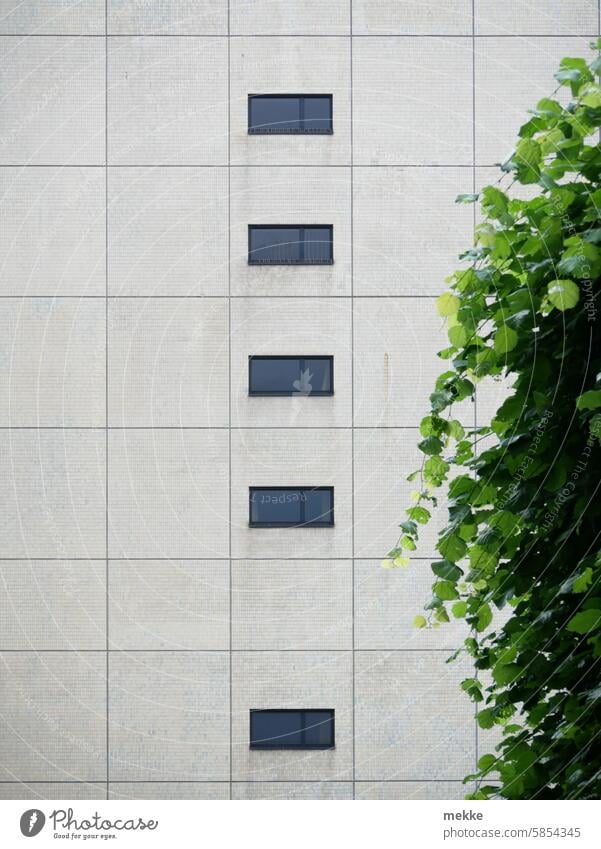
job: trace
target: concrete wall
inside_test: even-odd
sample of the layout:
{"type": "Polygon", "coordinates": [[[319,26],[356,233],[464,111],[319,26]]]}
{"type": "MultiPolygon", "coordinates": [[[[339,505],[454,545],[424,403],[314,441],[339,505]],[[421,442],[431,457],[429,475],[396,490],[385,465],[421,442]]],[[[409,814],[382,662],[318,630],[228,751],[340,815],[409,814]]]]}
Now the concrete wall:
{"type": "MultiPolygon", "coordinates": [[[[454,197],[494,178],[492,166],[506,155],[527,108],[553,89],[552,74],[561,56],[582,54],[599,31],[598,0],[486,0],[421,3],[409,0],[55,0],[0,0],[0,42],[3,89],[0,105],[0,459],[1,737],[0,798],[461,798],[463,777],[490,746],[457,684],[470,668],[444,661],[464,635],[458,624],[425,634],[410,627],[429,587],[435,530],[426,532],[410,571],[390,573],[379,568],[410,494],[405,476],[417,466],[416,430],[438,369],[432,356],[446,338],[432,304],[461,249],[470,245],[473,209],[454,205],[454,197]],[[247,355],[268,352],[334,354],[336,395],[332,398],[247,398],[247,355]],[[334,265],[309,268],[247,267],[247,223],[306,221],[334,224],[334,265]],[[247,527],[248,485],[335,485],[336,528],[253,531],[247,527]],[[335,707],[336,750],[306,753],[249,751],[248,714],[250,707],[335,707]],[[247,136],[247,93],[275,91],[333,93],[333,136],[247,136]]],[[[504,388],[498,386],[456,412],[467,425],[486,415],[504,388]]]]}

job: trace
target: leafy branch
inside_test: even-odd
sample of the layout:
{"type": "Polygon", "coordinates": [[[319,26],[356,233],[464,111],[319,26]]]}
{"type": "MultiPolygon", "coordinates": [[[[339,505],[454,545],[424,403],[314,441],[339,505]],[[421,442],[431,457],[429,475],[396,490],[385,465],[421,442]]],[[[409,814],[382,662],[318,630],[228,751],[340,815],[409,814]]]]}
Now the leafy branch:
{"type": "Polygon", "coordinates": [[[598,310],[601,269],[601,146],[600,41],[591,45],[598,55],[590,64],[583,58],[563,58],[555,78],[572,93],[566,106],[553,97],[541,99],[519,132],[519,139],[496,185],[457,199],[459,203],[480,203],[483,219],[476,229],[475,244],[460,257],[470,265],[446,278],[450,289],[437,299],[437,312],[447,320],[449,346],[438,354],[449,365],[436,381],[428,415],[420,422],[422,467],[408,478],[418,483],[397,543],[384,562],[387,567],[408,566],[422,527],[430,521],[442,490],[448,499],[448,522],[438,537],[432,596],[414,622],[417,628],[438,627],[451,619],[465,619],[472,632],[459,651],[472,656],[477,673],[461,686],[477,705],[480,728],[502,727],[503,737],[495,752],[481,757],[476,774],[465,778],[480,782],[473,799],[500,795],[506,798],[598,798],[601,794],[601,528],[601,345],[598,310]],[[479,382],[497,378],[510,382],[511,392],[488,424],[468,432],[452,414],[452,405],[474,396],[479,382]],[[501,186],[504,179],[529,188],[530,199],[513,198],[501,186]],[[496,785],[481,783],[492,777],[496,785]]]}

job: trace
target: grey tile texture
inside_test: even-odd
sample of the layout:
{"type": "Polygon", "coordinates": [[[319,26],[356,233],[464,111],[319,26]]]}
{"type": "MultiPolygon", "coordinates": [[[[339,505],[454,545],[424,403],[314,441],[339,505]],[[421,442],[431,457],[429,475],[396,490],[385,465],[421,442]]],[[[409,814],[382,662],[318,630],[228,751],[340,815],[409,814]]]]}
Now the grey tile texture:
{"type": "Polygon", "coordinates": [[[112,34],[127,35],[228,35],[228,5],[226,0],[154,0],[150,3],[146,2],[132,2],[132,0],[107,0],[108,31],[112,34]]]}
{"type": "Polygon", "coordinates": [[[29,38],[0,37],[0,66],[5,94],[0,104],[0,123],[3,129],[0,150],[0,165],[100,165],[104,163],[105,149],[105,56],[104,45],[101,39],[58,35],[29,38]]]}
{"type": "Polygon", "coordinates": [[[0,33],[28,35],[35,34],[64,34],[99,35],[104,33],[105,21],[105,0],[51,0],[51,2],[40,2],[40,0],[0,0],[0,33]]]}
{"type": "Polygon", "coordinates": [[[304,650],[352,649],[352,563],[348,560],[333,560],[287,561],[283,560],[247,561],[232,562],[232,644],[234,649],[256,650],[273,648],[304,650]]]}
{"type": "Polygon", "coordinates": [[[473,707],[459,687],[460,681],[469,675],[471,665],[464,660],[446,665],[446,654],[438,651],[396,652],[358,651],[355,658],[356,690],[356,780],[460,780],[475,768],[476,738],[473,707]]]}
{"type": "Polygon", "coordinates": [[[1,652],[0,701],[2,708],[0,726],[3,743],[3,753],[0,776],[3,781],[82,781],[98,783],[106,777],[106,660],[104,652],[88,652],[83,654],[67,652],[1,652]]]}
{"type": "Polygon", "coordinates": [[[106,556],[105,507],[106,443],[104,432],[97,430],[69,429],[1,429],[0,434],[0,474],[5,484],[0,490],[0,510],[3,545],[2,553],[5,558],[69,559],[74,557],[101,558],[106,556]]]}
{"type": "Polygon", "coordinates": [[[111,646],[118,649],[203,650],[229,650],[229,563],[224,560],[193,560],[177,561],[169,560],[112,560],[109,565],[109,625],[111,646]]]}
{"type": "Polygon", "coordinates": [[[211,558],[228,556],[228,435],[226,430],[200,429],[134,429],[110,431],[108,440],[111,470],[109,478],[109,556],[115,558],[211,558]]]}
{"type": "Polygon", "coordinates": [[[2,258],[0,269],[0,294],[14,296],[105,296],[105,177],[103,169],[78,167],[43,167],[17,168],[1,167],[0,172],[0,247],[2,258]]]}
{"type": "Polygon", "coordinates": [[[227,652],[150,652],[112,654],[110,660],[110,688],[109,692],[111,724],[109,742],[112,780],[190,781],[195,780],[229,781],[229,660],[227,652]]]}
{"type": "Polygon", "coordinates": [[[0,298],[0,359],[6,364],[8,379],[0,384],[0,424],[5,427],[103,427],[105,422],[105,390],[106,330],[105,305],[102,299],[54,299],[49,297],[32,299],[0,298]]]}
{"type": "Polygon", "coordinates": [[[227,38],[177,37],[164,38],[123,36],[109,39],[108,72],[108,108],[109,136],[108,160],[111,165],[227,165],[227,75],[222,72],[227,59],[227,38]]]}
{"type": "Polygon", "coordinates": [[[190,299],[169,297],[160,299],[132,298],[111,299],[108,305],[109,409],[109,425],[117,427],[225,427],[228,423],[228,304],[226,298],[190,299]]]}
{"type": "Polygon", "coordinates": [[[77,651],[104,650],[106,646],[106,567],[104,560],[87,560],[57,561],[40,560],[20,561],[0,560],[0,607],[3,612],[0,622],[0,650],[25,651],[66,650],[77,651]]]}

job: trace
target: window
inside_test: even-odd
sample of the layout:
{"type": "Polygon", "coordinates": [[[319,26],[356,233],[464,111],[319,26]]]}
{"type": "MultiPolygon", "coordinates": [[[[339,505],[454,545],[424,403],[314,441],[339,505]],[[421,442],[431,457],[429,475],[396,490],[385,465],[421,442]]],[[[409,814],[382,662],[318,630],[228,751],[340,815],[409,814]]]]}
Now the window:
{"type": "Polygon", "coordinates": [[[279,265],[310,264],[333,264],[333,225],[249,225],[249,264],[274,264],[279,265]]]}
{"type": "Polygon", "coordinates": [[[270,94],[248,95],[248,134],[332,134],[332,95],[313,94],[309,95],[270,94]]]}
{"type": "Polygon", "coordinates": [[[254,749],[329,749],[334,747],[334,709],[304,710],[288,709],[270,710],[250,710],[250,747],[254,749]]]}
{"type": "Polygon", "coordinates": [[[334,487],[325,486],[322,487],[249,487],[249,526],[256,527],[276,528],[281,527],[328,527],[334,525],[334,487]]]}
{"type": "Polygon", "coordinates": [[[305,356],[249,356],[249,395],[254,396],[329,396],[333,394],[333,356],[305,356]]]}

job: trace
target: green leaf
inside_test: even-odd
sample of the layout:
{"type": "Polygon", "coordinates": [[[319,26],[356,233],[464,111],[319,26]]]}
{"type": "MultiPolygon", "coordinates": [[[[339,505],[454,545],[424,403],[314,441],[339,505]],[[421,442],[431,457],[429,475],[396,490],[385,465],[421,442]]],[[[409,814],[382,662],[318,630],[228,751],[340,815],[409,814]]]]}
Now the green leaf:
{"type": "Polygon", "coordinates": [[[465,431],[461,423],[457,420],[452,420],[448,422],[449,433],[456,441],[460,441],[465,435],[465,431]]]}
{"type": "Polygon", "coordinates": [[[434,618],[436,622],[442,623],[449,622],[450,620],[446,610],[444,606],[441,606],[436,609],[434,613],[434,618]]]}
{"type": "Polygon", "coordinates": [[[440,316],[447,317],[457,313],[461,304],[460,299],[451,293],[447,292],[438,297],[436,303],[438,313],[440,316]]]}
{"type": "Polygon", "coordinates": [[[436,596],[432,596],[428,602],[424,605],[424,609],[429,610],[435,610],[444,603],[436,596]]]}
{"type": "Polygon", "coordinates": [[[478,767],[482,772],[490,771],[497,762],[497,758],[491,754],[484,754],[478,761],[478,767]]]}
{"type": "Polygon", "coordinates": [[[409,518],[420,524],[425,524],[429,521],[430,517],[429,511],[425,508],[421,506],[417,505],[418,506],[411,507],[406,510],[406,512],[409,518]]]}
{"type": "Polygon", "coordinates": [[[460,501],[464,502],[468,500],[468,496],[472,496],[475,492],[477,487],[476,481],[472,478],[466,475],[463,475],[452,480],[449,485],[449,498],[454,501],[460,501]]]}
{"type": "Polygon", "coordinates": [[[469,696],[474,702],[480,702],[484,699],[481,690],[481,683],[475,678],[469,678],[461,681],[461,687],[469,696]]]}
{"type": "Polygon", "coordinates": [[[554,120],[561,116],[564,109],[558,101],[548,98],[539,99],[535,110],[532,110],[534,115],[550,118],[554,120]]]}
{"type": "Polygon", "coordinates": [[[453,582],[444,580],[435,582],[433,586],[433,590],[437,597],[444,601],[449,601],[458,598],[458,594],[453,582]]]}
{"type": "Polygon", "coordinates": [[[467,329],[462,324],[457,324],[449,328],[448,333],[449,340],[454,347],[461,348],[467,343],[469,337],[467,329]]]}
{"type": "Polygon", "coordinates": [[[403,535],[399,542],[401,548],[407,550],[412,551],[416,550],[416,543],[411,537],[407,535],[403,535]]]}
{"type": "Polygon", "coordinates": [[[447,424],[445,420],[437,416],[432,416],[430,415],[423,418],[420,423],[420,434],[425,437],[427,436],[436,435],[446,432],[447,424]]]}
{"type": "Polygon", "coordinates": [[[472,569],[490,573],[496,568],[498,561],[498,554],[490,551],[479,545],[475,545],[471,547],[469,554],[470,565],[472,569]]]}
{"type": "Polygon", "coordinates": [[[586,93],[580,97],[580,102],[587,107],[594,109],[601,107],[601,91],[598,86],[591,85],[587,87],[586,93]]]}
{"type": "Polygon", "coordinates": [[[575,578],[572,584],[572,591],[575,593],[581,593],[586,591],[592,582],[593,572],[591,567],[586,567],[581,574],[576,577],[575,578]]]}
{"type": "Polygon", "coordinates": [[[455,618],[464,618],[467,612],[467,602],[463,601],[456,601],[451,607],[451,612],[455,618]]]}
{"type": "Polygon", "coordinates": [[[573,95],[577,95],[581,86],[587,82],[592,81],[593,77],[585,60],[579,57],[566,57],[561,60],[559,71],[553,76],[563,85],[569,85],[573,95]]]}
{"type": "Polygon", "coordinates": [[[580,292],[577,284],[570,280],[566,279],[562,280],[556,280],[548,285],[548,296],[551,303],[558,309],[562,311],[575,307],[579,300],[580,292]]]}
{"type": "Polygon", "coordinates": [[[520,416],[525,407],[525,400],[523,394],[516,394],[506,399],[496,412],[496,417],[504,421],[512,421],[520,416]]]}
{"type": "Polygon", "coordinates": [[[529,165],[535,165],[540,162],[541,156],[540,146],[537,142],[530,139],[521,139],[516,146],[516,158],[529,165]]]}
{"type": "Polygon", "coordinates": [[[601,390],[589,390],[578,397],[576,401],[576,407],[580,410],[591,410],[601,407],[601,390]]]}
{"type": "Polygon", "coordinates": [[[494,349],[498,354],[503,355],[513,350],[518,345],[518,335],[512,328],[506,325],[502,325],[496,332],[493,339],[494,349]]]}
{"type": "Polygon", "coordinates": [[[474,369],[475,375],[479,378],[491,372],[497,365],[497,356],[495,352],[492,348],[485,348],[477,353],[476,358],[476,368],[474,369]]]}
{"type": "Polygon", "coordinates": [[[580,634],[587,634],[601,627],[601,610],[597,609],[588,609],[580,612],[570,619],[566,626],[566,630],[580,634]]]}
{"type": "Polygon", "coordinates": [[[555,127],[538,139],[541,146],[541,150],[544,157],[551,153],[555,153],[558,151],[559,143],[565,140],[565,136],[560,127],[555,127]]]}
{"type": "Polygon", "coordinates": [[[428,436],[418,444],[418,449],[427,455],[433,455],[440,454],[443,448],[443,443],[435,436],[428,436]]]}
{"type": "Polygon", "coordinates": [[[484,604],[478,609],[477,613],[476,630],[480,632],[484,631],[491,623],[493,618],[491,609],[488,604],[484,604]]]}
{"type": "Polygon", "coordinates": [[[427,622],[426,618],[422,615],[417,615],[413,620],[413,625],[415,628],[422,629],[427,627],[427,622]]]}
{"type": "Polygon", "coordinates": [[[523,669],[518,665],[513,663],[495,666],[492,673],[493,678],[498,685],[503,686],[513,683],[523,672],[523,669]]]}
{"type": "Polygon", "coordinates": [[[474,386],[472,382],[466,379],[461,379],[456,381],[454,385],[455,391],[455,400],[460,401],[464,399],[473,395],[474,390],[474,386]]]}
{"type": "Polygon", "coordinates": [[[437,391],[432,393],[429,397],[433,412],[436,413],[440,412],[448,406],[454,400],[452,394],[448,391],[437,391]]]}
{"type": "Polygon", "coordinates": [[[481,191],[482,198],[481,205],[484,212],[489,216],[495,219],[500,220],[504,218],[508,211],[509,200],[506,194],[497,188],[491,186],[487,186],[481,191]]]}
{"type": "Polygon", "coordinates": [[[494,719],[494,715],[491,709],[485,709],[477,712],[477,721],[479,726],[483,729],[489,729],[493,727],[495,723],[494,719]]]}
{"type": "Polygon", "coordinates": [[[400,555],[393,559],[393,566],[397,568],[407,568],[410,563],[410,559],[408,556],[400,555]]]}
{"type": "Polygon", "coordinates": [[[386,569],[405,568],[409,565],[410,561],[409,557],[406,557],[401,555],[397,555],[393,557],[389,557],[384,559],[381,564],[382,568],[386,569]]]}
{"type": "Polygon", "coordinates": [[[463,574],[461,569],[453,562],[446,560],[432,562],[431,567],[434,574],[443,579],[453,581],[457,581],[463,574]]]}
{"type": "Polygon", "coordinates": [[[601,253],[596,245],[589,242],[580,237],[576,237],[565,241],[570,246],[563,253],[556,269],[560,274],[579,279],[588,279],[597,275],[601,270],[601,253]]]}
{"type": "Polygon", "coordinates": [[[530,183],[534,182],[538,179],[540,172],[540,165],[542,158],[542,151],[540,146],[535,140],[528,138],[522,138],[517,145],[512,160],[515,164],[519,179],[525,183],[530,183]]]}
{"type": "Polygon", "coordinates": [[[594,243],[601,243],[601,227],[591,229],[582,234],[582,238],[586,241],[594,243]]]}
{"type": "Polygon", "coordinates": [[[458,534],[450,533],[441,537],[437,545],[437,549],[443,556],[447,560],[455,562],[463,557],[467,550],[466,543],[460,538],[458,534]]]}
{"type": "Polygon", "coordinates": [[[467,194],[460,194],[456,197],[455,202],[458,203],[472,203],[478,200],[479,194],[471,194],[465,193],[467,194]]]}
{"type": "Polygon", "coordinates": [[[426,460],[424,464],[424,477],[432,483],[438,485],[444,478],[449,469],[449,464],[439,456],[433,455],[426,460]]]}

